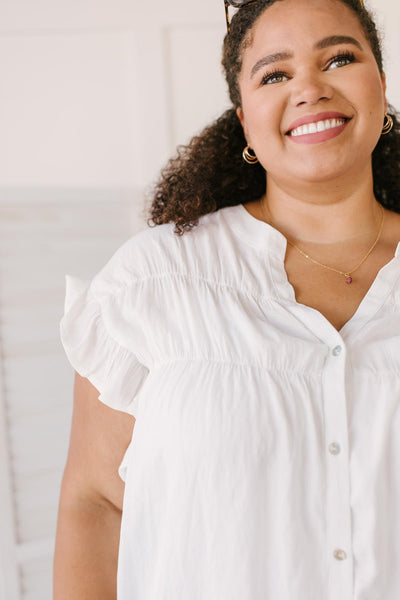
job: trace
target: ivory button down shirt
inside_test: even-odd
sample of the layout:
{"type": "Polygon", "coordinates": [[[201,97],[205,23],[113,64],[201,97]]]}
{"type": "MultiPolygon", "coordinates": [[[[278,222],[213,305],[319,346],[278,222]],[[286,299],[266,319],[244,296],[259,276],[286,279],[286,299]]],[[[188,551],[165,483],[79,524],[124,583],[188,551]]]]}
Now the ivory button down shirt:
{"type": "Polygon", "coordinates": [[[251,216],[243,205],[225,208],[202,218],[198,227],[180,237],[173,233],[174,224],[155,227],[136,235],[121,248],[81,295],[69,299],[61,327],[63,344],[74,367],[100,390],[100,401],[136,416],[133,438],[119,471],[126,482],[119,557],[118,600],[398,600],[400,596],[400,248],[393,259],[383,267],[352,319],[338,332],[318,311],[298,303],[283,267],[287,241],[278,231],[251,216]]]}

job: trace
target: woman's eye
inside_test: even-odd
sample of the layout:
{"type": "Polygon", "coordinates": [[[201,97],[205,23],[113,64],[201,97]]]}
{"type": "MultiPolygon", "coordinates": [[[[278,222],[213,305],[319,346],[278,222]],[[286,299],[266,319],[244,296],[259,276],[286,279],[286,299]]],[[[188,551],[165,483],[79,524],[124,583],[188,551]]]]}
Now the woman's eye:
{"type": "Polygon", "coordinates": [[[263,76],[261,84],[262,83],[263,85],[267,84],[271,84],[280,83],[287,80],[288,76],[283,72],[278,71],[276,72],[270,73],[263,76]]]}
{"type": "Polygon", "coordinates": [[[334,69],[339,68],[345,66],[354,62],[355,58],[354,54],[350,53],[343,53],[331,59],[328,64],[328,69],[334,69]]]}

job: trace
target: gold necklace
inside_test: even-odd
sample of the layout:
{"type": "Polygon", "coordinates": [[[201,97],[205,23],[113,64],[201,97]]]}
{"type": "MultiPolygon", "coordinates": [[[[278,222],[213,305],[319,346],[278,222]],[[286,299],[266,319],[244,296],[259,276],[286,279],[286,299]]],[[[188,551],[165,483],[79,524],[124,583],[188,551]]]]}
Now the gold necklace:
{"type": "MultiPolygon", "coordinates": [[[[347,272],[334,268],[318,261],[314,259],[302,250],[296,245],[287,238],[286,237],[288,244],[295,248],[302,255],[307,259],[317,265],[342,275],[345,277],[345,282],[350,285],[353,281],[352,275],[366,260],[372,252],[376,246],[381,236],[383,228],[384,222],[384,218],[385,214],[383,206],[381,204],[382,216],[381,221],[378,233],[376,238],[373,244],[366,254],[358,264],[358,265],[351,270],[347,272]]],[[[265,217],[264,209],[262,211],[265,217]]]]}

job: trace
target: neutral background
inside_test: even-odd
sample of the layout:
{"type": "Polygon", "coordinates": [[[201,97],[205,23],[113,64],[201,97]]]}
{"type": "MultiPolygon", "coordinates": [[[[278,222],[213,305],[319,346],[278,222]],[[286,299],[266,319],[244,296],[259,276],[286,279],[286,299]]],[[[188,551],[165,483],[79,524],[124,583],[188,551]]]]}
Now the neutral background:
{"type": "MultiPolygon", "coordinates": [[[[145,227],[143,208],[144,192],[178,143],[183,143],[229,106],[219,64],[221,43],[225,30],[223,0],[145,0],[0,0],[0,347],[1,373],[0,404],[0,600],[51,600],[51,568],[59,487],[67,450],[71,410],[73,373],[63,354],[58,337],[58,324],[63,310],[64,276],[68,273],[88,280],[128,236],[145,227]]],[[[389,99],[400,108],[399,48],[400,3],[396,0],[370,0],[369,6],[375,9],[379,24],[386,30],[385,48],[389,99]]]]}

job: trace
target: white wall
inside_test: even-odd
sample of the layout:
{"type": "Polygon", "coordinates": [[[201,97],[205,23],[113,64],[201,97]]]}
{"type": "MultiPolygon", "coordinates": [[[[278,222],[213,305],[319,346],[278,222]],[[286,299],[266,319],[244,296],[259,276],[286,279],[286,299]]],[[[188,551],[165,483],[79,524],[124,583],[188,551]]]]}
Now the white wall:
{"type": "MultiPolygon", "coordinates": [[[[143,191],[175,148],[229,106],[219,64],[221,41],[225,31],[223,0],[171,0],[167,3],[159,0],[0,0],[0,357],[1,361],[0,390],[0,600],[48,600],[51,596],[51,564],[59,484],[67,448],[71,405],[72,373],[58,341],[58,323],[62,310],[65,272],[89,278],[130,234],[145,226],[142,215],[143,191]]],[[[400,108],[399,52],[400,3],[396,0],[369,0],[388,35],[385,42],[389,99],[400,108]]]]}
{"type": "Polygon", "coordinates": [[[388,86],[387,91],[388,100],[395,106],[397,110],[400,110],[400,79],[398,75],[400,64],[400,2],[397,0],[366,0],[366,4],[371,10],[374,15],[382,37],[384,54],[384,65],[386,73],[388,86]]]}
{"type": "Polygon", "coordinates": [[[84,1],[42,0],[33,4],[26,0],[1,0],[0,5],[0,72],[3,80],[0,101],[0,185],[13,186],[140,187],[151,179],[169,155],[182,131],[181,114],[185,120],[186,134],[209,117],[225,100],[219,65],[220,41],[224,32],[223,9],[216,0],[205,0],[195,3],[185,0],[144,2],[122,0],[84,1]],[[174,105],[175,99],[191,100],[200,87],[202,93],[195,96],[196,106],[188,123],[187,110],[174,105]],[[190,78],[182,80],[182,64],[190,78]]]}

